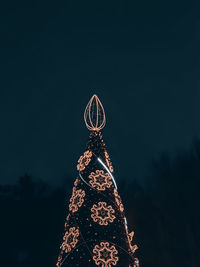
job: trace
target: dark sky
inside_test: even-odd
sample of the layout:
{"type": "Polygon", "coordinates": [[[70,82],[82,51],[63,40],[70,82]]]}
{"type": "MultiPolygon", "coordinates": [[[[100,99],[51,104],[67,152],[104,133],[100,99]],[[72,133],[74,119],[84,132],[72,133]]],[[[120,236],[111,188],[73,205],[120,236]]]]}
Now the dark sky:
{"type": "Polygon", "coordinates": [[[37,179],[43,179],[53,183],[59,183],[64,177],[76,175],[76,161],[85,148],[89,133],[83,122],[83,111],[92,94],[97,93],[104,106],[107,117],[107,124],[103,131],[103,135],[116,171],[116,179],[142,179],[152,159],[158,156],[165,149],[172,154],[180,148],[190,147],[194,136],[200,136],[199,45],[200,23],[196,1],[129,1],[129,4],[125,3],[95,1],[89,2],[66,1],[63,3],[44,1],[32,4],[28,1],[21,3],[14,1],[0,8],[0,28],[1,32],[0,53],[0,68],[1,73],[0,84],[0,171],[1,183],[12,183],[25,173],[31,174],[37,179]]]}

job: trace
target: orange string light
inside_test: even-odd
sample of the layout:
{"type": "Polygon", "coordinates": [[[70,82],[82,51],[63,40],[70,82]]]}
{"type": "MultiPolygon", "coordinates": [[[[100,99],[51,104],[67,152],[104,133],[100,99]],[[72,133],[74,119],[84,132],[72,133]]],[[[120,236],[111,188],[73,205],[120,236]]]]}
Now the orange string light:
{"type": "Polygon", "coordinates": [[[95,131],[99,131],[104,128],[104,127],[106,123],[106,119],[104,109],[102,104],[98,97],[94,94],[91,98],[86,107],[84,114],[84,119],[86,126],[89,130],[95,131]]]}

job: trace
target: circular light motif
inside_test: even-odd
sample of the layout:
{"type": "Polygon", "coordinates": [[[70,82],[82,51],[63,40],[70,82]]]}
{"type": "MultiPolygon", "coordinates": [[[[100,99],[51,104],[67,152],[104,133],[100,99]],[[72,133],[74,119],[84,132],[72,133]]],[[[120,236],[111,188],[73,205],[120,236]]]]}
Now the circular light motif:
{"type": "Polygon", "coordinates": [[[83,153],[85,154],[81,156],[78,161],[77,170],[82,171],[87,167],[91,160],[92,154],[92,152],[88,150],[87,151],[83,153]]]}
{"type": "Polygon", "coordinates": [[[77,211],[78,211],[79,207],[81,207],[84,201],[85,193],[85,191],[81,189],[77,190],[75,189],[77,188],[73,188],[73,190],[72,197],[70,199],[69,210],[73,212],[73,213],[77,211]]]}
{"type": "Polygon", "coordinates": [[[66,232],[63,238],[64,242],[63,240],[62,246],[62,250],[66,252],[64,253],[67,253],[71,251],[71,249],[75,247],[78,241],[79,231],[79,229],[74,227],[69,228],[69,231],[66,232]]]}
{"type": "Polygon", "coordinates": [[[95,203],[92,207],[91,209],[91,213],[92,211],[91,218],[92,218],[94,222],[98,222],[100,226],[101,225],[105,225],[104,226],[108,225],[108,223],[112,223],[116,217],[115,216],[114,214],[115,212],[111,205],[108,206],[106,202],[98,202],[97,206],[95,203]]]}
{"type": "Polygon", "coordinates": [[[93,260],[94,260],[96,265],[100,265],[103,267],[109,267],[116,266],[118,261],[119,261],[119,257],[117,257],[118,252],[115,247],[116,246],[112,245],[108,242],[101,242],[100,245],[95,245],[95,246],[93,250],[94,256],[93,255],[93,260]]]}
{"type": "Polygon", "coordinates": [[[90,181],[89,182],[92,187],[95,188],[100,191],[104,191],[107,189],[105,188],[110,188],[112,184],[111,178],[109,174],[108,173],[104,173],[104,171],[102,170],[96,170],[96,172],[91,172],[91,174],[89,176],[90,181]]]}

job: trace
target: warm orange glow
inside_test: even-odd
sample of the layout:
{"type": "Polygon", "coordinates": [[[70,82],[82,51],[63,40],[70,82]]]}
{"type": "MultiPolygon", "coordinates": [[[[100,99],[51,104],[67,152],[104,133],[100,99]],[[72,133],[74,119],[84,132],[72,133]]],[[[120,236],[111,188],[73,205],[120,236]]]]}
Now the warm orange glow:
{"type": "Polygon", "coordinates": [[[98,97],[95,95],[93,95],[87,105],[84,114],[84,118],[86,125],[89,130],[95,131],[99,131],[104,128],[106,121],[106,119],[104,109],[102,104],[98,97]]]}
{"type": "Polygon", "coordinates": [[[132,245],[132,243],[134,234],[133,230],[131,233],[128,233],[128,229],[126,227],[126,232],[128,239],[129,247],[132,253],[136,253],[135,252],[138,248],[139,247],[135,244],[136,245],[132,245]]]}
{"type": "Polygon", "coordinates": [[[124,210],[123,204],[122,203],[121,198],[116,189],[114,189],[114,192],[115,200],[121,212],[125,211],[124,210]]]}
{"type": "Polygon", "coordinates": [[[131,266],[130,264],[129,267],[139,267],[139,261],[136,257],[134,263],[135,261],[135,264],[131,266]]]}
{"type": "Polygon", "coordinates": [[[92,153],[91,151],[87,150],[87,151],[83,153],[85,154],[81,156],[78,161],[77,170],[82,171],[83,171],[90,162],[91,161],[92,153]]]}
{"type": "Polygon", "coordinates": [[[100,245],[95,245],[95,246],[93,250],[93,254],[94,253],[93,259],[95,262],[95,264],[99,266],[100,265],[104,267],[109,267],[116,266],[118,261],[119,261],[119,257],[117,257],[118,252],[114,245],[109,244],[109,242],[101,242],[100,245]]]}
{"type": "Polygon", "coordinates": [[[84,201],[85,193],[85,191],[81,189],[77,190],[76,189],[74,186],[72,196],[70,199],[69,210],[73,212],[72,213],[76,212],[82,205],[84,201]]]}
{"type": "Polygon", "coordinates": [[[104,171],[102,170],[96,170],[96,173],[92,172],[89,176],[90,181],[89,182],[92,187],[95,188],[100,191],[104,191],[107,189],[105,188],[110,188],[112,184],[110,175],[108,173],[104,173],[104,171]]]}
{"type": "Polygon", "coordinates": [[[66,252],[64,253],[67,253],[71,251],[71,249],[75,247],[78,241],[79,231],[78,227],[77,230],[75,227],[71,227],[65,234],[63,238],[64,242],[62,244],[62,250],[66,252]]]}
{"type": "Polygon", "coordinates": [[[74,185],[76,188],[79,182],[79,178],[77,178],[74,183],[74,185]]]}
{"type": "Polygon", "coordinates": [[[63,249],[58,257],[56,265],[56,267],[59,267],[61,264],[62,261],[63,249]]]}
{"type": "Polygon", "coordinates": [[[108,225],[108,223],[112,223],[116,217],[115,216],[114,214],[115,212],[111,205],[108,206],[106,202],[98,202],[98,205],[94,204],[91,209],[92,214],[91,215],[92,218],[94,222],[98,222],[101,225],[108,225]]]}
{"type": "Polygon", "coordinates": [[[105,153],[104,151],[106,163],[111,173],[112,171],[113,173],[113,167],[109,156],[106,150],[105,153]]]}
{"type": "Polygon", "coordinates": [[[64,224],[65,229],[69,226],[68,223],[70,216],[70,214],[68,214],[65,221],[65,226],[64,224]]]}

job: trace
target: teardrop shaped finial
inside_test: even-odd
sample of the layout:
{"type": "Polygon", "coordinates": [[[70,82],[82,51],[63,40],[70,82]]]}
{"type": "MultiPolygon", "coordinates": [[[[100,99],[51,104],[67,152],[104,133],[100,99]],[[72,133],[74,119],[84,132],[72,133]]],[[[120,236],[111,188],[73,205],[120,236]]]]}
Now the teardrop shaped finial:
{"type": "Polygon", "coordinates": [[[104,128],[106,121],[106,119],[104,109],[102,104],[98,97],[94,94],[91,98],[87,105],[84,113],[84,117],[85,123],[88,129],[94,131],[99,131],[104,128]]]}

